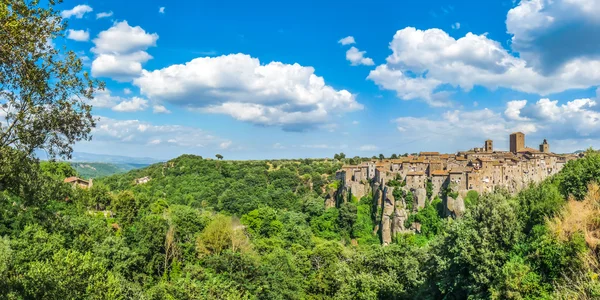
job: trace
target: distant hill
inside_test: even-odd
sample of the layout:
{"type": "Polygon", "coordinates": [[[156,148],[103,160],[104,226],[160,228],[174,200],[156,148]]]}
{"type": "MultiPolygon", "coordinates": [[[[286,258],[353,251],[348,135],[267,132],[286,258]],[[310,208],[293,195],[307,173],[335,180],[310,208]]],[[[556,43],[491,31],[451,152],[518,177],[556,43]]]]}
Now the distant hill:
{"type": "Polygon", "coordinates": [[[129,171],[135,169],[143,168],[148,166],[148,164],[137,164],[115,163],[93,162],[70,162],[71,166],[78,172],[79,176],[86,179],[91,178],[96,178],[103,177],[115,174],[124,173],[129,171]]]}
{"type": "Polygon", "coordinates": [[[132,164],[136,165],[139,164],[148,165],[162,161],[154,158],[146,157],[132,157],[115,155],[97,154],[82,152],[73,152],[72,155],[71,162],[97,162],[117,164],[132,164]]]}

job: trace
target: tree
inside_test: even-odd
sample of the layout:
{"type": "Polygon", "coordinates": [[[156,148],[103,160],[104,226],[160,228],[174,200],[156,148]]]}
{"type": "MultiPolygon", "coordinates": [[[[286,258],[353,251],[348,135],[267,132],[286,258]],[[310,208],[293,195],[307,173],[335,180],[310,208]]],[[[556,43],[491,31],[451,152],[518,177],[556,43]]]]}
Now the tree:
{"type": "Polygon", "coordinates": [[[342,152],[338,153],[340,154],[334,154],[334,159],[337,160],[341,160],[345,159],[346,155],[342,152]]]}
{"type": "Polygon", "coordinates": [[[386,157],[382,154],[379,154],[378,158],[379,156],[379,160],[382,160],[386,157]]]}
{"type": "Polygon", "coordinates": [[[82,72],[82,62],[73,51],[54,47],[51,40],[65,37],[67,25],[54,7],[56,1],[49,1],[48,8],[37,7],[39,1],[7,0],[0,3],[0,98],[2,102],[0,109],[5,118],[0,127],[0,150],[7,147],[15,148],[31,157],[35,149],[45,149],[51,157],[60,156],[70,158],[73,144],[77,141],[91,139],[90,131],[96,125],[91,113],[91,106],[85,101],[93,98],[94,92],[104,87],[103,83],[90,79],[88,72],[82,72]]]}
{"type": "Polygon", "coordinates": [[[222,158],[224,157],[220,154],[216,154],[215,157],[220,160],[224,159],[222,158]]]}
{"type": "Polygon", "coordinates": [[[397,159],[398,157],[398,155],[396,154],[392,154],[391,157],[391,159],[397,159]]]}

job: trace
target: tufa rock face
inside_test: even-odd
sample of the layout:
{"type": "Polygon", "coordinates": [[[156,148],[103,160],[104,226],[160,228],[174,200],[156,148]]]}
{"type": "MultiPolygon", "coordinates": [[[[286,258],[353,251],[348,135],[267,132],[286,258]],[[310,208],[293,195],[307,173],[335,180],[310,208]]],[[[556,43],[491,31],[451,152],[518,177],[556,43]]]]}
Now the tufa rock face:
{"type": "Polygon", "coordinates": [[[464,199],[459,194],[458,197],[455,199],[449,196],[447,197],[445,205],[445,210],[446,210],[445,214],[448,216],[457,217],[461,217],[464,213],[466,210],[464,202],[464,199]]]}
{"type": "Polygon", "coordinates": [[[408,217],[408,213],[405,208],[405,204],[404,204],[403,200],[398,200],[395,202],[395,206],[392,224],[392,232],[393,236],[396,236],[397,234],[406,232],[407,230],[404,226],[404,224],[408,217]]]}
{"type": "Polygon", "coordinates": [[[424,208],[427,198],[427,194],[426,189],[422,188],[418,188],[417,190],[416,188],[414,195],[417,206],[418,209],[424,208]]]}
{"type": "Polygon", "coordinates": [[[383,192],[383,209],[381,225],[381,231],[382,241],[383,245],[389,245],[392,241],[392,223],[395,205],[395,200],[393,196],[393,187],[386,187],[383,192]]]}

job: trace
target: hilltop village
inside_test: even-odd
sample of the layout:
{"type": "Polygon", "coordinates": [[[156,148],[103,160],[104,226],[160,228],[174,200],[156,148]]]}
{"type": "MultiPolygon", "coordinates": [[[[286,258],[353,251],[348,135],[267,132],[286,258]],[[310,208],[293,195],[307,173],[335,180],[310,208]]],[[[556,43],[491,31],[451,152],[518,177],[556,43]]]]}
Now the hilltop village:
{"type": "Polygon", "coordinates": [[[463,198],[467,195],[468,191],[473,190],[479,193],[490,192],[499,187],[503,188],[512,193],[517,192],[532,182],[539,182],[561,170],[567,161],[578,158],[576,155],[559,155],[551,152],[549,143],[544,139],[537,150],[525,146],[525,135],[519,131],[510,135],[510,151],[494,151],[493,140],[486,140],[483,146],[452,154],[442,154],[438,152],[422,152],[418,155],[386,160],[373,160],[357,165],[346,165],[335,175],[342,183],[338,194],[351,195],[359,198],[372,193],[379,214],[382,242],[386,244],[391,242],[391,236],[407,230],[418,231],[418,224],[406,229],[404,223],[410,211],[424,207],[426,202],[438,197],[443,201],[446,214],[452,216],[461,215],[465,210],[463,198]],[[393,193],[394,188],[401,188],[403,193],[393,193]],[[394,194],[403,195],[402,199],[394,199],[394,194]],[[391,185],[391,181],[395,183],[401,182],[401,186],[391,185]]]}

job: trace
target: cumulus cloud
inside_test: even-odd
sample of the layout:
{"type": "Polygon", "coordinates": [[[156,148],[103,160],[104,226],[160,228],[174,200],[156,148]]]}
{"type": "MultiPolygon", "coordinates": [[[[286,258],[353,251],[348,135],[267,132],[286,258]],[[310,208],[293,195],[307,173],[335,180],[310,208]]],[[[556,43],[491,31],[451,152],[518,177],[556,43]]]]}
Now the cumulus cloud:
{"type": "Polygon", "coordinates": [[[123,98],[116,96],[112,96],[110,90],[106,89],[102,90],[100,90],[95,93],[93,99],[90,99],[86,100],[86,102],[96,108],[111,108],[117,104],[119,102],[123,101],[123,98]]]}
{"type": "Polygon", "coordinates": [[[112,110],[120,112],[132,112],[141,111],[147,108],[148,104],[148,100],[143,99],[138,97],[133,97],[133,98],[129,100],[123,101],[113,107],[112,106],[112,110]]]}
{"type": "Polygon", "coordinates": [[[151,123],[138,120],[118,120],[101,116],[96,127],[92,131],[95,142],[104,143],[110,143],[116,145],[128,145],[139,146],[139,151],[143,151],[145,144],[160,145],[166,147],[171,147],[175,146],[182,149],[193,149],[205,147],[215,149],[220,149],[221,144],[230,141],[225,139],[217,137],[210,133],[199,128],[176,125],[155,125],[151,123]]]}
{"type": "Polygon", "coordinates": [[[507,13],[506,24],[508,33],[513,35],[511,46],[515,51],[519,52],[521,57],[537,70],[544,74],[550,74],[561,69],[563,65],[575,59],[580,60],[596,60],[600,58],[600,18],[600,2],[596,0],[531,0],[522,2],[507,13]]]}
{"type": "Polygon", "coordinates": [[[97,14],[96,15],[96,19],[106,18],[109,17],[113,16],[113,12],[111,11],[107,12],[101,12],[97,14]]]}
{"type": "Polygon", "coordinates": [[[355,40],[353,36],[348,36],[346,37],[341,39],[337,42],[343,45],[346,45],[355,44],[355,40]]]}
{"type": "Polygon", "coordinates": [[[161,113],[168,114],[172,112],[165,107],[166,106],[160,105],[154,105],[153,108],[153,112],[156,113],[161,113]]]}
{"type": "Polygon", "coordinates": [[[519,114],[521,114],[521,110],[526,106],[527,102],[527,100],[514,100],[508,102],[507,105],[506,109],[504,113],[506,117],[512,120],[525,120],[527,119],[523,117],[519,114]]]}
{"type": "Polygon", "coordinates": [[[346,59],[351,62],[351,66],[365,65],[369,66],[374,65],[374,61],[370,58],[364,56],[366,53],[366,51],[359,51],[356,47],[352,46],[346,53],[346,59]]]}
{"type": "Polygon", "coordinates": [[[468,33],[463,37],[455,39],[442,30],[438,29],[420,30],[410,27],[397,31],[390,45],[392,52],[387,58],[385,64],[379,66],[369,74],[368,78],[384,89],[396,91],[401,100],[422,99],[432,104],[437,104],[435,100],[443,88],[459,88],[468,91],[477,85],[493,89],[504,87],[524,92],[545,95],[575,88],[586,88],[600,83],[600,61],[577,59],[563,65],[558,72],[547,75],[538,72],[523,59],[513,56],[499,43],[488,38],[485,34],[479,35],[468,33]]]}
{"type": "Polygon", "coordinates": [[[75,18],[80,19],[87,13],[93,11],[92,7],[91,7],[87,5],[78,5],[73,8],[69,10],[65,10],[61,12],[61,16],[64,18],[69,18],[74,16],[75,18]]]}
{"type": "Polygon", "coordinates": [[[286,64],[279,62],[261,64],[259,60],[244,54],[233,54],[221,56],[197,58],[185,64],[174,65],[155,71],[143,71],[141,76],[133,81],[140,89],[141,93],[154,101],[167,102],[194,110],[199,110],[204,112],[230,115],[236,119],[260,125],[279,126],[287,130],[302,130],[329,122],[332,116],[351,111],[362,109],[362,105],[356,102],[355,96],[346,90],[337,90],[325,84],[324,79],[314,74],[314,69],[296,64],[286,64]]]}
{"type": "Polygon", "coordinates": [[[543,138],[548,138],[551,144],[562,146],[552,148],[555,152],[579,150],[582,144],[591,139],[596,139],[600,137],[600,113],[595,109],[597,105],[596,101],[592,99],[577,99],[560,104],[559,101],[543,98],[530,104],[525,100],[517,100],[508,102],[504,112],[496,112],[486,108],[478,110],[467,111],[461,110],[450,110],[435,118],[425,117],[404,117],[398,118],[394,121],[401,137],[398,141],[405,146],[415,142],[421,147],[438,147],[442,151],[449,151],[466,150],[479,145],[486,139],[493,139],[498,149],[508,149],[508,135],[513,132],[520,131],[527,135],[527,145],[536,148],[543,138]],[[575,140],[581,141],[580,145],[564,142],[575,140]],[[443,145],[439,144],[443,140],[443,145]]]}
{"type": "Polygon", "coordinates": [[[450,28],[455,29],[460,29],[461,25],[459,22],[456,22],[450,26],[452,27],[450,28]]]}
{"type": "Polygon", "coordinates": [[[89,39],[89,32],[86,30],[75,30],[69,29],[68,31],[67,38],[73,40],[82,42],[90,40],[89,39]]]}
{"type": "Polygon", "coordinates": [[[159,9],[159,13],[164,14],[165,12],[165,7],[160,7],[159,9]]]}
{"type": "Polygon", "coordinates": [[[118,81],[128,81],[137,76],[142,72],[142,64],[153,58],[145,50],[150,47],[156,46],[156,42],[159,37],[156,33],[150,34],[138,26],[132,27],[125,20],[114,24],[110,29],[101,32],[92,42],[96,45],[90,50],[97,55],[95,59],[92,63],[92,75],[96,77],[108,77],[118,81]]]}

